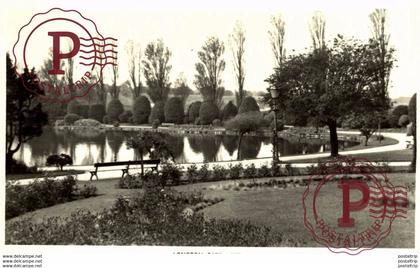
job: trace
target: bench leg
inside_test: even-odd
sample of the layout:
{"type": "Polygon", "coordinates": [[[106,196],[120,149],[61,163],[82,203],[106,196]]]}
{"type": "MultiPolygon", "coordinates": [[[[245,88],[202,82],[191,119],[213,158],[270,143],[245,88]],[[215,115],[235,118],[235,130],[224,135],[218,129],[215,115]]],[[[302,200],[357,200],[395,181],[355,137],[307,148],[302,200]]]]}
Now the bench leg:
{"type": "Polygon", "coordinates": [[[96,175],[96,173],[92,172],[89,173],[91,173],[90,180],[91,182],[94,175],[95,177],[96,175]]]}
{"type": "Polygon", "coordinates": [[[128,169],[123,169],[122,172],[122,178],[124,178],[124,175],[127,174],[128,176],[128,169]]]}

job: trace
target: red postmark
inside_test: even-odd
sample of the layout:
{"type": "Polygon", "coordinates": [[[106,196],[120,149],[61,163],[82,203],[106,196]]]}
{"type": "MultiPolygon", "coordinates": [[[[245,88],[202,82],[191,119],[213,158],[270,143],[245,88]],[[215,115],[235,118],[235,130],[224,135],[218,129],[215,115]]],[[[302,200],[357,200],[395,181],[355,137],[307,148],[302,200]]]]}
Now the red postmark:
{"type": "Polygon", "coordinates": [[[393,186],[381,168],[364,159],[346,157],[323,163],[320,167],[316,175],[312,175],[309,179],[307,188],[303,195],[304,221],[305,226],[311,233],[314,239],[320,244],[327,247],[331,251],[335,253],[344,253],[355,255],[363,251],[375,248],[391,231],[392,222],[398,217],[402,218],[406,217],[408,201],[406,187],[393,186]]]}
{"type": "Polygon", "coordinates": [[[17,40],[13,47],[14,65],[26,89],[39,96],[40,100],[64,103],[79,97],[84,97],[91,91],[102,78],[103,69],[107,65],[116,65],[117,55],[117,39],[110,37],[104,37],[99,31],[95,22],[85,17],[79,12],[75,10],[64,10],[60,8],[53,8],[46,12],[35,14],[19,31],[17,40]],[[37,68],[41,63],[48,66],[48,71],[41,73],[37,68]],[[29,70],[35,67],[35,73],[29,70]],[[34,83],[40,85],[34,87],[34,83]],[[35,87],[38,91],[32,91],[35,87]]]}

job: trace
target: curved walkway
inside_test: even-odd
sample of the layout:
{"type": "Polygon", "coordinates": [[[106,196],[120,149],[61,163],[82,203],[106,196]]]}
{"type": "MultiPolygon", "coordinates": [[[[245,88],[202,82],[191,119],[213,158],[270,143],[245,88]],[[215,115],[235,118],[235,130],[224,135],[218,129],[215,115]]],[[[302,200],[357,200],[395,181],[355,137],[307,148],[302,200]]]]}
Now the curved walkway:
{"type": "MultiPolygon", "coordinates": [[[[406,143],[407,137],[405,133],[396,133],[387,132],[381,133],[384,137],[388,137],[397,140],[397,144],[381,146],[363,149],[340,152],[341,155],[352,155],[368,153],[377,153],[394,151],[406,149],[406,143]]],[[[230,161],[226,161],[207,163],[210,169],[215,165],[219,165],[227,168],[231,165],[239,163],[246,165],[254,164],[257,167],[264,165],[271,166],[272,158],[259,158],[257,159],[253,159],[230,161]]],[[[289,156],[280,157],[280,161],[307,160],[327,157],[331,154],[328,152],[323,153],[289,156]]],[[[76,175],[79,181],[89,181],[90,177],[90,173],[87,171],[92,169],[92,165],[88,166],[76,166],[64,167],[64,169],[82,170],[87,172],[85,173],[76,175]]],[[[111,170],[107,171],[99,172],[98,175],[101,180],[104,179],[117,178],[121,176],[121,170],[111,170]]],[[[409,166],[411,162],[388,162],[388,166],[409,166]]],[[[291,165],[294,167],[306,167],[314,164],[312,163],[296,163],[291,165]]],[[[359,134],[359,131],[338,131],[339,134],[359,134]]],[[[34,179],[27,179],[23,180],[19,180],[19,183],[24,184],[30,183],[34,179]]],[[[191,164],[180,164],[179,166],[185,171],[191,164]]],[[[53,167],[45,167],[41,169],[46,171],[56,169],[53,167]]],[[[197,163],[198,168],[206,163],[197,163]]],[[[66,176],[56,177],[58,178],[62,178],[66,176]]]]}

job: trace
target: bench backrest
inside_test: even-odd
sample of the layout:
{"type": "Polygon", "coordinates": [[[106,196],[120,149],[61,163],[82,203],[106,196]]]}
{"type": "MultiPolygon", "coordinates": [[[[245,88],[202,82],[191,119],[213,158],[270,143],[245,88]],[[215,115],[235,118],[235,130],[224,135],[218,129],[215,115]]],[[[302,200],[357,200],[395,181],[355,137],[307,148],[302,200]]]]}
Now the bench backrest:
{"type": "Polygon", "coordinates": [[[142,163],[145,165],[157,165],[161,162],[160,161],[159,159],[155,160],[156,159],[152,159],[150,160],[146,160],[140,161],[142,160],[125,161],[113,162],[95,163],[94,166],[95,168],[102,167],[116,166],[129,165],[141,165],[142,163]]]}

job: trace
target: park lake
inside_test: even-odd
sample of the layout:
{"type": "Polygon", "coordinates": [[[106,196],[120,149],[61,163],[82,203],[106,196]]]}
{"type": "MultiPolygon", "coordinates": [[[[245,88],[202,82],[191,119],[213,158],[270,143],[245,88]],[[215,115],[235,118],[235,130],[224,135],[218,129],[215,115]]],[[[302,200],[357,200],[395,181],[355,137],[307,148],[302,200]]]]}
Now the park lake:
{"type": "MultiPolygon", "coordinates": [[[[15,155],[16,159],[21,161],[30,166],[45,166],[48,155],[65,153],[72,157],[74,165],[92,165],[97,162],[104,162],[134,160],[140,158],[137,152],[132,149],[127,148],[127,140],[135,136],[137,132],[117,131],[110,131],[94,133],[83,131],[79,133],[71,131],[65,131],[52,128],[45,128],[42,135],[31,140],[15,155]]],[[[176,163],[194,163],[237,160],[238,136],[200,135],[184,135],[163,134],[173,154],[176,163]]],[[[279,138],[279,150],[280,156],[285,156],[318,153],[328,151],[329,147],[328,141],[316,139],[304,140],[292,140],[279,138]]],[[[245,136],[242,142],[240,159],[268,158],[272,157],[272,144],[271,137],[245,136]]],[[[340,142],[340,149],[355,146],[356,142],[340,142]]]]}

